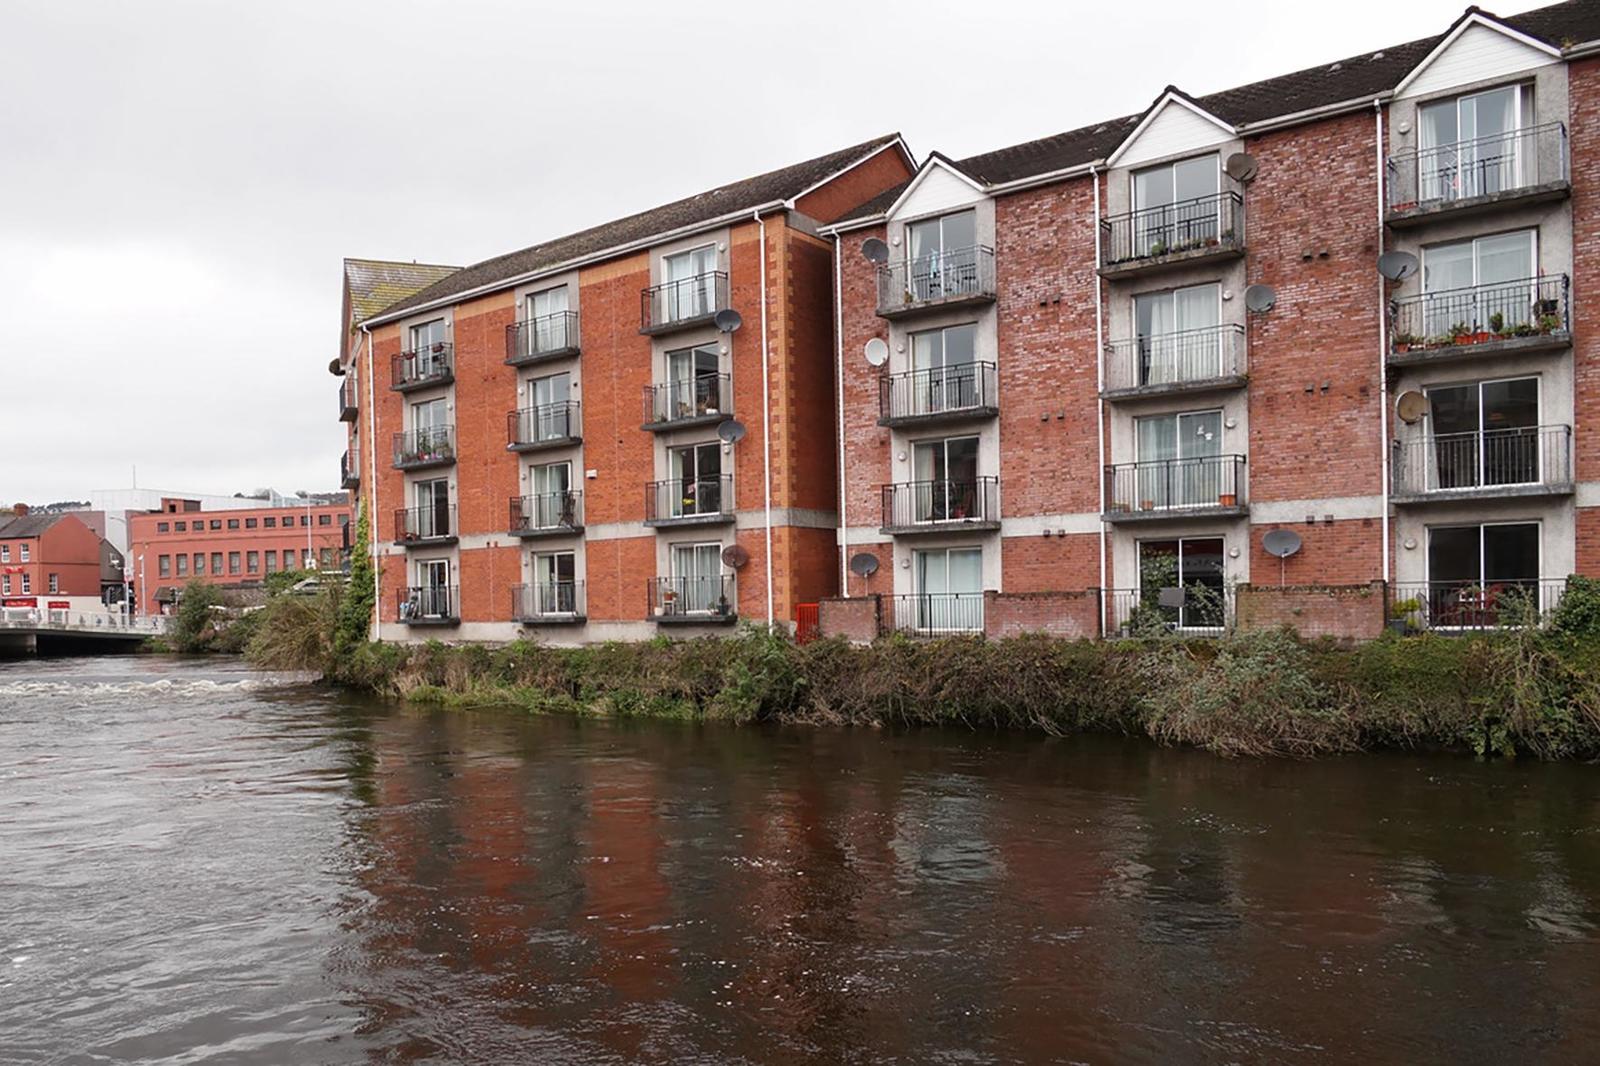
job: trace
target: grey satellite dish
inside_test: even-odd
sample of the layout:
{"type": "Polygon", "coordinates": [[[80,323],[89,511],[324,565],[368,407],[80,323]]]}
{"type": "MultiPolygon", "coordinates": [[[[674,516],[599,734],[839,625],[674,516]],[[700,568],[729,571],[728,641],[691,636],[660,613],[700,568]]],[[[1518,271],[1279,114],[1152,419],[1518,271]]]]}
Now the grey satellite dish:
{"type": "Polygon", "coordinates": [[[724,564],[735,569],[743,568],[750,560],[749,551],[740,545],[734,544],[724,548],[721,554],[721,559],[724,564]]]}
{"type": "Polygon", "coordinates": [[[888,359],[889,351],[887,343],[879,338],[872,338],[864,345],[864,356],[868,364],[874,367],[882,367],[888,359]]]}
{"type": "Polygon", "coordinates": [[[1276,557],[1283,559],[1298,552],[1302,545],[1301,537],[1292,530],[1284,529],[1275,529],[1266,533],[1262,541],[1262,546],[1267,553],[1276,557]]]}
{"type": "Polygon", "coordinates": [[[881,239],[873,237],[867,239],[863,242],[861,250],[865,258],[872,262],[880,265],[888,262],[889,256],[889,246],[881,239]]]}
{"type": "Polygon", "coordinates": [[[736,419],[730,419],[717,425],[716,434],[721,441],[728,444],[736,443],[746,435],[747,429],[743,423],[736,419]]]}
{"type": "Polygon", "coordinates": [[[865,578],[870,576],[879,569],[879,561],[876,555],[868,552],[861,552],[852,556],[849,563],[849,568],[852,573],[859,577],[865,578]]]}
{"type": "Polygon", "coordinates": [[[1244,297],[1247,310],[1254,313],[1264,313],[1273,309],[1276,302],[1276,292],[1271,286],[1263,284],[1255,284],[1247,287],[1244,297]]]}
{"type": "Polygon", "coordinates": [[[728,308],[717,312],[714,316],[713,321],[717,329],[724,333],[731,333],[739,329],[742,325],[742,316],[735,310],[728,308]]]}
{"type": "Polygon", "coordinates": [[[1407,390],[1398,396],[1396,402],[1396,413],[1400,420],[1407,424],[1415,424],[1423,418],[1427,410],[1428,404],[1427,398],[1422,392],[1415,390],[1407,390]]]}
{"type": "Polygon", "coordinates": [[[1391,281],[1401,281],[1414,275],[1418,269],[1418,261],[1415,255],[1401,251],[1391,251],[1380,255],[1377,262],[1377,268],[1381,275],[1391,281]]]}
{"type": "Polygon", "coordinates": [[[1230,155],[1224,163],[1224,171],[1237,182],[1248,183],[1256,176],[1259,166],[1255,158],[1246,152],[1237,152],[1230,155]]]}

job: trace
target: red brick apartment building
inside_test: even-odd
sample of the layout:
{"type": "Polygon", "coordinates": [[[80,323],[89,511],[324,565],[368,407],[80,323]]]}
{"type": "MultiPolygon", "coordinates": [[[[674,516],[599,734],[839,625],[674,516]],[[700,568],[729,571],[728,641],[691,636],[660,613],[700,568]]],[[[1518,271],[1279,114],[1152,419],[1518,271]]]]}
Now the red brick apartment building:
{"type": "Polygon", "coordinates": [[[817,229],[912,175],[915,163],[898,137],[888,136],[473,265],[430,281],[404,264],[346,263],[339,413],[354,426],[343,475],[371,514],[379,576],[379,635],[386,639],[509,639],[526,632],[554,642],[649,637],[659,632],[723,632],[737,618],[788,623],[796,605],[837,591],[833,246],[817,229]],[[415,290],[373,311],[374,273],[415,290]]]}
{"type": "Polygon", "coordinates": [[[102,538],[73,513],[30,513],[20,505],[15,513],[0,514],[0,598],[46,595],[101,597],[102,538]]]}
{"type": "Polygon", "coordinates": [[[206,511],[194,500],[164,499],[161,510],[129,516],[130,549],[125,559],[140,614],[169,611],[184,586],[194,579],[233,589],[259,587],[269,574],[287,570],[340,568],[351,531],[352,507],[349,503],[312,503],[308,505],[206,511]]]}
{"type": "Polygon", "coordinates": [[[1237,585],[1387,583],[1398,613],[1427,626],[1465,626],[1492,620],[1509,590],[1550,605],[1568,574],[1600,575],[1600,310],[1586,296],[1600,281],[1600,3],[1566,3],[1503,19],[1471,9],[1440,34],[1198,99],[1170,86],[1143,112],[962,160],[932,155],[913,177],[828,225],[841,290],[840,583],[851,595],[882,594],[887,623],[916,630],[985,629],[985,602],[1054,590],[1090,590],[1097,599],[1077,631],[1117,631],[1143,610],[1190,630],[1222,626],[1237,585]]]}

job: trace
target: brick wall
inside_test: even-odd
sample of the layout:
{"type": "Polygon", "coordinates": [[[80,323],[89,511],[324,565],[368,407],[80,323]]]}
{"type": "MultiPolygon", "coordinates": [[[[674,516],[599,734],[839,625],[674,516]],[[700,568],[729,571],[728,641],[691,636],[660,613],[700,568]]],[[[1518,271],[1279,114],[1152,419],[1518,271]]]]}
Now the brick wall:
{"type": "Polygon", "coordinates": [[[1316,523],[1267,523],[1251,525],[1250,572],[1258,584],[1357,584],[1373,580],[1381,571],[1382,528],[1377,518],[1340,520],[1326,524],[1318,514],[1316,523]],[[1302,545],[1298,552],[1282,561],[1266,552],[1262,544],[1265,534],[1276,529],[1287,529],[1301,537],[1302,545]]]}
{"type": "Polygon", "coordinates": [[[878,596],[863,596],[850,598],[825,598],[819,601],[819,633],[825,637],[842,637],[856,643],[870,643],[877,638],[879,631],[881,606],[878,596]]]}
{"type": "MultiPolygon", "coordinates": [[[[1586,59],[1568,65],[1570,154],[1576,164],[1572,169],[1573,274],[1572,283],[1573,304],[1575,415],[1574,438],[1576,477],[1581,481],[1600,481],[1600,302],[1585,297],[1600,291],[1600,170],[1580,164],[1600,154],[1600,59],[1586,59]]],[[[1576,570],[1585,576],[1600,576],[1600,507],[1580,507],[1577,511],[1576,570]]]]}
{"type": "Polygon", "coordinates": [[[984,633],[990,640],[1035,633],[1070,639],[1093,639],[1100,635],[1100,599],[1097,589],[1086,589],[1077,591],[985,593],[984,633]]]}
{"type": "MultiPolygon", "coordinates": [[[[844,440],[846,475],[844,520],[852,527],[880,526],[882,512],[880,486],[890,480],[890,431],[878,425],[880,371],[868,365],[862,355],[865,342],[874,337],[888,340],[888,327],[876,314],[876,267],[859,253],[862,242],[871,237],[885,238],[884,226],[850,233],[842,238],[839,278],[842,305],[844,440]]],[[[880,559],[887,562],[891,556],[880,552],[880,559]]]]}
{"type": "Polygon", "coordinates": [[[1264,630],[1288,626],[1306,637],[1329,637],[1349,641],[1374,639],[1384,631],[1387,610],[1385,586],[1381,580],[1357,585],[1308,585],[1294,586],[1238,585],[1235,590],[1236,627],[1241,631],[1264,630]]]}
{"type": "Polygon", "coordinates": [[[1093,588],[1100,584],[1098,557],[1099,534],[1073,534],[1066,536],[1005,537],[1001,542],[1004,587],[1009,592],[1026,592],[1057,589],[1093,588]]]}

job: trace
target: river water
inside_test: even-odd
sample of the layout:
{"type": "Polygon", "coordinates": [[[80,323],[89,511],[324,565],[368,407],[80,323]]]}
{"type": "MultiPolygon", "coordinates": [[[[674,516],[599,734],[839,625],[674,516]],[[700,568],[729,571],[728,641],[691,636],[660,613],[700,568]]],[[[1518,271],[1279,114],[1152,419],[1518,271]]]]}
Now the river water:
{"type": "Polygon", "coordinates": [[[0,664],[0,1063],[689,1062],[1594,1062],[1600,1055],[1600,768],[1573,765],[1483,764],[1459,757],[1375,755],[1308,763],[1231,761],[1112,738],[1039,739],[940,732],[805,731],[538,718],[384,705],[223,662],[109,658],[0,664]]]}

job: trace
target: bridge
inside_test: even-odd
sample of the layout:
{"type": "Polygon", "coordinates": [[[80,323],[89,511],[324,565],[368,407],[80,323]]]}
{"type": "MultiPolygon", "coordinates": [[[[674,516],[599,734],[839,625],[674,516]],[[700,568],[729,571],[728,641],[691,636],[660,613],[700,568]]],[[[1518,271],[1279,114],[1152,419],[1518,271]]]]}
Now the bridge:
{"type": "Polygon", "coordinates": [[[132,651],[150,637],[164,632],[166,619],[162,617],[129,617],[114,613],[42,608],[23,609],[0,608],[0,657],[27,656],[39,653],[102,653],[132,651]]]}

